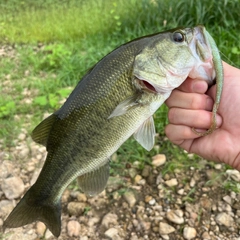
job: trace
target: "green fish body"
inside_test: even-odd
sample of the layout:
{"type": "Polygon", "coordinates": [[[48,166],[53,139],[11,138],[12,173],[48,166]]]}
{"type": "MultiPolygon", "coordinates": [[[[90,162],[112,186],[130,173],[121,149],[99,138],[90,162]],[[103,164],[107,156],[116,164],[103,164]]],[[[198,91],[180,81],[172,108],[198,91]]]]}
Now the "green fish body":
{"type": "Polygon", "coordinates": [[[46,146],[48,153],[46,161],[36,182],[27,192],[10,214],[4,223],[4,227],[14,228],[25,225],[37,220],[44,222],[55,236],[59,236],[61,229],[61,196],[66,187],[77,177],[80,189],[88,195],[94,195],[102,191],[106,186],[109,174],[109,158],[132,134],[145,149],[150,150],[154,145],[155,128],[152,115],[164,102],[170,95],[173,89],[177,88],[188,76],[199,78],[211,83],[215,77],[216,73],[212,58],[211,45],[206,40],[206,30],[202,25],[194,28],[176,29],[136,39],[117,48],[102,59],[83,77],[62,107],[42,122],[33,130],[32,137],[34,141],[46,146]]]}

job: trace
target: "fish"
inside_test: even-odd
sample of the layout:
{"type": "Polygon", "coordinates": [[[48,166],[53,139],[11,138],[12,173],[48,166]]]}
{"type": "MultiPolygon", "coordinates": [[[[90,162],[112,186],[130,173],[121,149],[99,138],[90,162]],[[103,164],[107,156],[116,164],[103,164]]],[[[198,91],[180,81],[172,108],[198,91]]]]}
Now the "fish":
{"type": "MultiPolygon", "coordinates": [[[[155,129],[153,116],[155,112],[165,101],[174,89],[181,85],[188,77],[201,79],[211,85],[217,77],[218,96],[221,96],[223,79],[221,60],[216,44],[203,25],[199,25],[192,28],[178,28],[137,38],[118,47],[104,57],[84,75],[61,108],[41,122],[32,132],[32,139],[39,144],[46,146],[47,156],[43,167],[36,181],[25,194],[4,222],[3,228],[16,228],[37,221],[43,222],[56,238],[61,234],[61,197],[63,192],[72,181],[77,178],[80,190],[89,196],[93,196],[103,191],[108,181],[111,155],[132,135],[141,146],[149,151],[154,147],[155,129]]],[[[216,113],[221,97],[216,100],[214,107],[216,113]]],[[[213,131],[216,126],[214,122],[207,134],[213,131]]]]}

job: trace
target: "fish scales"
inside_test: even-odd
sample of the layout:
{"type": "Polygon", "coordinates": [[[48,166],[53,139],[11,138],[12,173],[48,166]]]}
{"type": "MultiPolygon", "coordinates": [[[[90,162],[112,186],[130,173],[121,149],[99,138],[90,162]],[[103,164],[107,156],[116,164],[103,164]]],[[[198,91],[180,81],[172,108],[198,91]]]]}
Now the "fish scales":
{"type": "MultiPolygon", "coordinates": [[[[38,125],[33,131],[32,136],[33,140],[45,146],[48,152],[47,158],[40,174],[36,182],[27,192],[5,221],[3,228],[23,226],[37,220],[44,222],[55,236],[59,236],[61,229],[61,196],[66,187],[77,177],[80,189],[88,195],[94,195],[100,192],[105,188],[109,174],[109,157],[132,135],[145,149],[150,150],[154,145],[155,128],[152,115],[170,95],[172,90],[180,85],[187,77],[200,78],[211,84],[216,75],[221,86],[223,76],[220,56],[217,53],[217,48],[213,40],[202,25],[194,28],[176,29],[151,35],[134,40],[119,47],[107,55],[101,60],[83,77],[62,107],[38,125]],[[214,49],[213,62],[211,48],[214,49]]],[[[221,96],[221,87],[218,87],[218,96],[221,96]]],[[[217,107],[213,110],[216,114],[217,107]]],[[[207,134],[214,130],[210,129],[207,134]]]]}

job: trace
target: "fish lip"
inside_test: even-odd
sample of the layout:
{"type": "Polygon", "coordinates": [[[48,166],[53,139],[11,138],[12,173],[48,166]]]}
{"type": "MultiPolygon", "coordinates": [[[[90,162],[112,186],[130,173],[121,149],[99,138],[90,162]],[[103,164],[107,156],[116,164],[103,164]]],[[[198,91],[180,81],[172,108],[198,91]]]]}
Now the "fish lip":
{"type": "Polygon", "coordinates": [[[204,80],[210,85],[212,84],[213,79],[215,79],[216,74],[215,70],[213,66],[213,59],[211,47],[207,38],[206,31],[207,31],[204,26],[200,25],[198,25],[192,29],[191,37],[189,40],[189,48],[193,55],[196,61],[196,64],[192,70],[189,74],[189,77],[194,79],[198,78],[204,80]]]}

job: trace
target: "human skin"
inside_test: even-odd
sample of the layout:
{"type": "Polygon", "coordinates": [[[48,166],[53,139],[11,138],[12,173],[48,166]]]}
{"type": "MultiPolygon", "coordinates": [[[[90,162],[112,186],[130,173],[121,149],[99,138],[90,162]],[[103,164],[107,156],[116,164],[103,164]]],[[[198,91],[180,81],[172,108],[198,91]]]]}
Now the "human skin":
{"type": "Polygon", "coordinates": [[[227,164],[240,171],[240,69],[234,67],[223,62],[224,72],[224,82],[222,95],[217,117],[217,129],[209,135],[201,137],[192,131],[192,127],[200,131],[205,131],[210,127],[212,119],[212,109],[216,93],[216,85],[212,86],[208,91],[208,86],[206,82],[195,79],[187,79],[179,88],[174,90],[171,95],[165,103],[169,108],[168,119],[169,117],[169,124],[165,127],[165,132],[170,141],[191,153],[195,153],[206,159],[227,164]]]}

